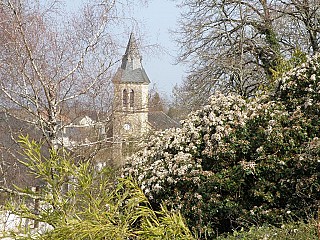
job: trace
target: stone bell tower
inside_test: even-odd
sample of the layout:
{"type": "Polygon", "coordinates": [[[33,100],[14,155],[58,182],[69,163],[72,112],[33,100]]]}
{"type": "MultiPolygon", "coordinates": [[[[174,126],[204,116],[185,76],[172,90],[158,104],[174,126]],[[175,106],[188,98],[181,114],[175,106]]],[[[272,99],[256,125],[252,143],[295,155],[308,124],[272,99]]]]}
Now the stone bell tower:
{"type": "Polygon", "coordinates": [[[131,32],[125,53],[123,56],[121,66],[117,71],[113,79],[114,89],[113,112],[113,133],[114,145],[122,150],[124,142],[128,142],[126,144],[133,139],[138,138],[148,131],[148,88],[150,81],[141,63],[142,58],[139,51],[134,35],[131,32]]]}

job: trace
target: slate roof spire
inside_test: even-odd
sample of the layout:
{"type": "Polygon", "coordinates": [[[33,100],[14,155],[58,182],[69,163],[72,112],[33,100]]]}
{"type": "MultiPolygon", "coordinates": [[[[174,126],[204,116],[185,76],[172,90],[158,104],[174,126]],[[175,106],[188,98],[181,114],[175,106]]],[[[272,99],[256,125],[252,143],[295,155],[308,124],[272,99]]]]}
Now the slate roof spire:
{"type": "Polygon", "coordinates": [[[142,58],[139,51],[136,40],[133,33],[131,33],[130,36],[125,53],[124,55],[123,55],[121,68],[125,70],[134,70],[140,68],[142,68],[141,60],[142,58]]]}
{"type": "Polygon", "coordinates": [[[133,33],[131,33],[130,36],[125,53],[122,58],[122,63],[120,68],[119,68],[112,81],[115,83],[127,83],[143,84],[147,84],[151,83],[142,65],[142,58],[140,54],[136,40],[133,33]]]}

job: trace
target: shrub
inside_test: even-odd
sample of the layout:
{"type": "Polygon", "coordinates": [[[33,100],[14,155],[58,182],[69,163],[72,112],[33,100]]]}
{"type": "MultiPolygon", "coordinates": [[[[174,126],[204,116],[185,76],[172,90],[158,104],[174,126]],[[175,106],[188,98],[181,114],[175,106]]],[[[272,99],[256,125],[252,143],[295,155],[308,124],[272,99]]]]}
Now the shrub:
{"type": "Polygon", "coordinates": [[[124,172],[135,178],[153,205],[157,206],[163,201],[172,208],[181,210],[189,225],[201,238],[205,234],[212,236],[250,225],[275,224],[313,216],[316,212],[320,189],[317,177],[317,166],[320,155],[319,106],[320,108],[319,54],[299,67],[289,72],[279,83],[280,87],[276,96],[263,95],[246,101],[239,96],[218,94],[211,98],[210,104],[201,110],[191,114],[182,124],[181,128],[160,132],[148,139],[144,149],[133,156],[125,167],[124,172]]]}

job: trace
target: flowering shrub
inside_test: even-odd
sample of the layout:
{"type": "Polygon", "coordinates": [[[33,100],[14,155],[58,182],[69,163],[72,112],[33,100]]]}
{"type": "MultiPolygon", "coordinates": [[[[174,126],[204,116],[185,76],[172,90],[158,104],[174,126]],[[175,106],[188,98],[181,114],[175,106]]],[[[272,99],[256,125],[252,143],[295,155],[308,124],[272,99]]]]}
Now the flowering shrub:
{"type": "Polygon", "coordinates": [[[238,227],[266,223],[276,224],[297,218],[304,218],[315,212],[320,188],[317,179],[317,161],[320,155],[319,109],[320,99],[319,82],[320,70],[318,66],[319,55],[293,70],[280,81],[280,87],[277,98],[265,95],[245,101],[240,96],[217,94],[211,98],[210,104],[201,110],[191,114],[182,124],[181,129],[172,129],[157,133],[149,138],[144,149],[133,156],[125,167],[124,172],[136,178],[144,192],[155,206],[163,202],[182,211],[190,226],[200,235],[204,233],[208,235],[229,231],[238,227]]]}
{"type": "Polygon", "coordinates": [[[318,53],[317,55],[309,59],[299,67],[289,71],[287,75],[280,81],[280,85],[279,98],[286,106],[289,111],[301,111],[305,116],[308,120],[310,125],[310,132],[311,136],[315,136],[319,132],[320,118],[319,120],[320,110],[320,60],[320,56],[318,53]]]}

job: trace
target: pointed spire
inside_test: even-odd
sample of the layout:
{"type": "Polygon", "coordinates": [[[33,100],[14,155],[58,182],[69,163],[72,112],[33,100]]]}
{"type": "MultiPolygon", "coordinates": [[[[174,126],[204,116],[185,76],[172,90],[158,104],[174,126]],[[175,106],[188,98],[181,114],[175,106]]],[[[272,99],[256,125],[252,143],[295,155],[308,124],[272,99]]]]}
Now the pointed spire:
{"type": "Polygon", "coordinates": [[[124,69],[133,70],[138,68],[142,68],[141,61],[141,56],[137,45],[136,40],[133,33],[131,33],[130,36],[127,46],[126,51],[122,59],[122,63],[121,68],[124,69]]]}
{"type": "Polygon", "coordinates": [[[140,55],[136,40],[133,33],[131,33],[130,36],[126,50],[125,55],[129,56],[133,58],[140,58],[140,55]]]}

